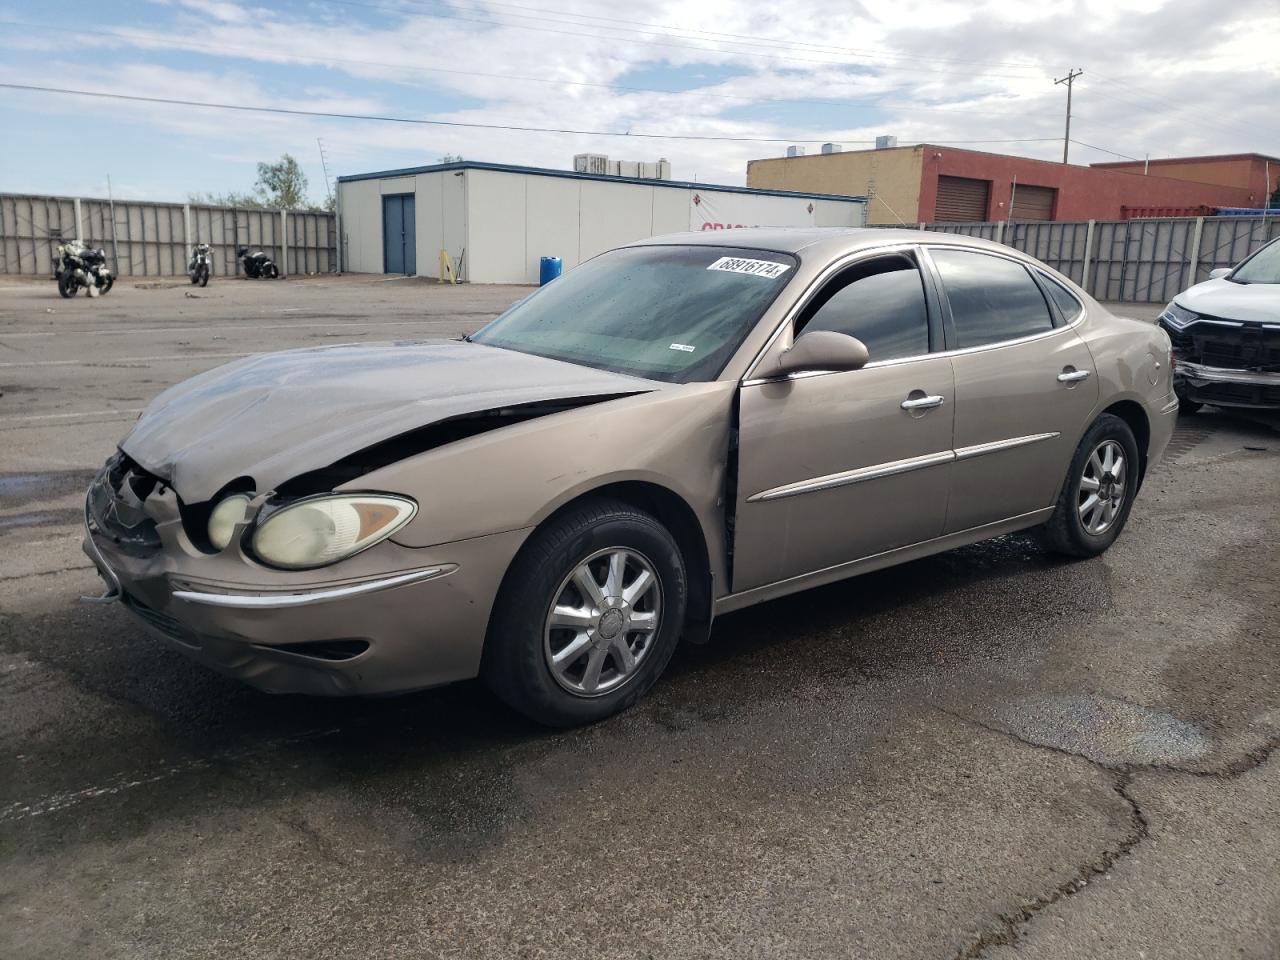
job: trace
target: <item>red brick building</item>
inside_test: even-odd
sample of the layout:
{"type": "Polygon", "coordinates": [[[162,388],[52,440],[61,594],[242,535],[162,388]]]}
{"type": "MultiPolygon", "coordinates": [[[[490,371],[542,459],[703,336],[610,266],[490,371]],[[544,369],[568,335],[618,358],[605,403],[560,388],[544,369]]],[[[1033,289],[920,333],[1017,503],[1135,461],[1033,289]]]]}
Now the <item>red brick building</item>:
{"type": "Polygon", "coordinates": [[[757,160],[748,163],[748,187],[868,196],[868,222],[878,224],[1004,220],[1065,220],[1120,219],[1138,210],[1163,209],[1165,216],[1201,212],[1206,207],[1256,207],[1265,204],[1264,171],[1270,161],[1273,181],[1280,172],[1280,159],[1253,154],[1152,161],[1146,176],[1139,164],[1081,166],[929,144],[757,160]]]}

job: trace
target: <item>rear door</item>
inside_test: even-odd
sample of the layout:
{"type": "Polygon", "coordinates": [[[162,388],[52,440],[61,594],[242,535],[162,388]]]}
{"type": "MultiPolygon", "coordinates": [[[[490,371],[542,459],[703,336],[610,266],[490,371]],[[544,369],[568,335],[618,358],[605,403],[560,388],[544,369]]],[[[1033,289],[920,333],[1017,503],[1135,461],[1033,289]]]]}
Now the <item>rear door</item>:
{"type": "Polygon", "coordinates": [[[942,285],[947,334],[955,377],[955,460],[946,532],[950,533],[1026,514],[1053,505],[1076,445],[1099,396],[1093,357],[1066,317],[1052,307],[1030,270],[1019,261],[993,252],[930,246],[929,255],[942,285]]]}

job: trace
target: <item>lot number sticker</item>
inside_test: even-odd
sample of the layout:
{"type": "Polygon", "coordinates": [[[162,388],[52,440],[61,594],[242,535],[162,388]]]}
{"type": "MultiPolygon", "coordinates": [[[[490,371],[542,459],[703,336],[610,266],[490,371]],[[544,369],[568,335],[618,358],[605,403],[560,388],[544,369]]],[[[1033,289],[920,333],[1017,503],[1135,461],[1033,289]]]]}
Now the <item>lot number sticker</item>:
{"type": "Polygon", "coordinates": [[[708,270],[724,271],[761,277],[768,279],[774,279],[780,276],[790,269],[790,265],[761,260],[730,257],[722,257],[707,267],[708,270]]]}

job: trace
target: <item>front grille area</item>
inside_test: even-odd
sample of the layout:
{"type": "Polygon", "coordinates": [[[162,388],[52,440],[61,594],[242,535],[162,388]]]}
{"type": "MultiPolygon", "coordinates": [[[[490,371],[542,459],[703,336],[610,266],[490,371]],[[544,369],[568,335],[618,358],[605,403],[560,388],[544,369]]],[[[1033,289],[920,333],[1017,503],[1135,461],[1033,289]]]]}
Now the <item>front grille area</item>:
{"type": "Polygon", "coordinates": [[[155,523],[145,512],[143,502],[160,486],[160,480],[144,470],[122,453],[109,461],[90,487],[87,499],[87,518],[93,532],[115,543],[120,550],[129,555],[144,558],[155,554],[161,546],[155,523]]]}
{"type": "Polygon", "coordinates": [[[1162,320],[1161,324],[1171,338],[1176,358],[1182,361],[1229,369],[1280,372],[1280,330],[1257,323],[1244,322],[1239,326],[1208,322],[1195,322],[1181,330],[1162,320]]]}
{"type": "Polygon", "coordinates": [[[177,620],[151,608],[135,597],[126,592],[121,598],[126,607],[132,612],[163,634],[188,646],[200,646],[198,638],[180,624],[177,620]]]}
{"type": "Polygon", "coordinates": [[[1197,387],[1190,391],[1195,400],[1207,403],[1216,403],[1232,406],[1253,406],[1271,408],[1280,407],[1280,385],[1225,383],[1214,382],[1197,387]]]}

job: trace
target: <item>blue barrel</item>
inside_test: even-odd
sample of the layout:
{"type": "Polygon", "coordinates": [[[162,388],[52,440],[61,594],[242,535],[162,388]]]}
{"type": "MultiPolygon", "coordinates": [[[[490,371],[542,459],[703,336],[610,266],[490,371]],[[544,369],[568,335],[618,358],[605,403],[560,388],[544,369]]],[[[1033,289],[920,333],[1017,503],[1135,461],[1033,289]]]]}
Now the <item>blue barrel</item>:
{"type": "Polygon", "coordinates": [[[545,285],[560,276],[562,271],[562,260],[558,257],[551,257],[545,256],[540,259],[540,274],[539,285],[545,285]]]}

